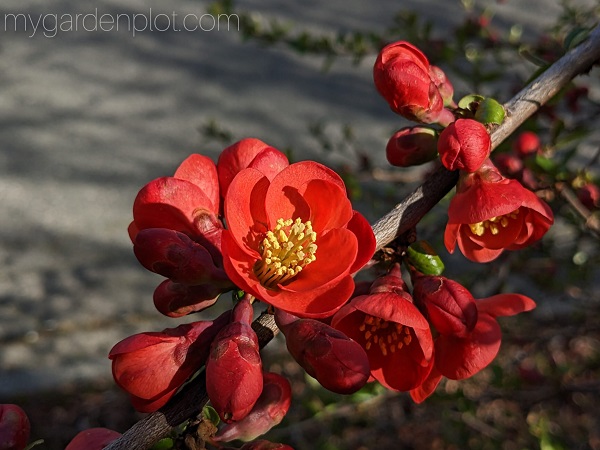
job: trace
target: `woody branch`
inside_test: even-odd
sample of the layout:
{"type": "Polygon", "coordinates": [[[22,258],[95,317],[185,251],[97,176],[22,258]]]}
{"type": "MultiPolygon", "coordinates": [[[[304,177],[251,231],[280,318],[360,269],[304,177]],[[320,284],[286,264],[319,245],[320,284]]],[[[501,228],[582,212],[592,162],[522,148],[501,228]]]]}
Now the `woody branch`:
{"type": "MultiPolygon", "coordinates": [[[[493,150],[509,136],[528,118],[579,74],[587,73],[600,58],[600,26],[597,26],[590,34],[587,40],[567,53],[505,104],[506,117],[502,124],[491,132],[493,150]]],[[[174,428],[188,419],[197,416],[208,400],[206,392],[204,374],[202,373],[191,383],[185,386],[167,405],[136,423],[118,439],[107,446],[104,450],[145,450],[150,448],[174,428]]],[[[397,237],[410,229],[453,188],[457,181],[459,175],[442,167],[372,226],[377,242],[377,249],[381,249],[397,237]]],[[[279,332],[272,315],[264,313],[253,324],[262,348],[279,332]]]]}

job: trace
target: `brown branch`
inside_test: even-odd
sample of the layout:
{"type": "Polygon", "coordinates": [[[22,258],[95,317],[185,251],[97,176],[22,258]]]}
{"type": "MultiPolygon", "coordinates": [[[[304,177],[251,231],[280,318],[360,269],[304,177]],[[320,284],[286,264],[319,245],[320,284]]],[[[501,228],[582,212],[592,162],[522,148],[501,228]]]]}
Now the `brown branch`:
{"type": "MultiPolygon", "coordinates": [[[[600,26],[597,26],[584,43],[569,52],[549,68],[505,105],[507,116],[503,123],[491,133],[492,145],[495,148],[572,79],[577,75],[589,71],[594,63],[600,59],[600,26]]],[[[198,414],[208,400],[206,393],[204,376],[202,372],[195,380],[187,385],[166,405],[158,411],[149,415],[134,425],[118,439],[105,448],[105,450],[146,450],[168,434],[175,427],[198,414]]],[[[398,236],[416,225],[422,217],[446,195],[455,185],[458,177],[457,173],[450,172],[442,168],[429,177],[427,181],[410,194],[387,214],[373,225],[378,249],[390,243],[398,236]]],[[[253,326],[258,332],[262,348],[270,341],[278,331],[271,314],[262,314],[253,326]]]]}

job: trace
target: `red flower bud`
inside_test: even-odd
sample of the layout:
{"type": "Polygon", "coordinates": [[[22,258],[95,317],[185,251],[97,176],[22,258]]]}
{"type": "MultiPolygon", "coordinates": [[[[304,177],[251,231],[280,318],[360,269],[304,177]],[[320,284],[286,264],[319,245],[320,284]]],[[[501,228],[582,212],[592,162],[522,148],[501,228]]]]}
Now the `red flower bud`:
{"type": "Polygon", "coordinates": [[[231,283],[223,269],[216,266],[213,257],[206,247],[197,243],[181,232],[164,228],[149,228],[140,231],[137,235],[134,244],[134,253],[142,265],[149,270],[164,276],[178,283],[195,284],[204,284],[209,282],[231,289],[231,283]]]}
{"type": "Polygon", "coordinates": [[[438,141],[438,151],[443,165],[449,170],[463,170],[467,172],[473,172],[480,168],[482,164],[489,156],[491,149],[491,139],[484,125],[472,119],[458,119],[443,130],[438,141]]]}
{"type": "MultiPolygon", "coordinates": [[[[285,444],[278,443],[274,443],[266,440],[259,440],[244,444],[239,450],[294,450],[293,448],[285,444]]],[[[230,450],[230,448],[225,448],[222,450],[230,450]]],[[[236,448],[232,450],[237,450],[236,448]]]]}
{"type": "Polygon", "coordinates": [[[155,289],[153,298],[154,304],[158,311],[167,316],[176,318],[184,316],[192,313],[201,311],[215,304],[219,296],[223,289],[212,284],[190,285],[175,283],[170,280],[165,280],[155,289]]]}
{"type": "Polygon", "coordinates": [[[239,421],[227,424],[219,430],[213,441],[222,442],[228,442],[234,440],[250,441],[267,432],[272,428],[279,424],[289,409],[291,402],[291,387],[289,381],[282,376],[274,373],[263,373],[263,387],[261,395],[248,415],[239,421]]]}
{"type": "Polygon", "coordinates": [[[380,52],[374,66],[373,75],[376,88],[388,103],[393,111],[410,120],[425,123],[432,123],[440,121],[440,117],[451,113],[443,109],[444,101],[435,82],[431,77],[429,63],[425,55],[410,43],[403,41],[399,41],[385,46],[380,52]]]}
{"type": "Polygon", "coordinates": [[[437,135],[435,130],[425,127],[417,126],[415,127],[409,127],[398,130],[389,140],[386,147],[386,156],[389,163],[395,166],[402,167],[407,167],[422,164],[437,158],[437,135]]]}
{"type": "Polygon", "coordinates": [[[434,65],[430,65],[429,72],[430,77],[437,87],[442,98],[445,106],[454,106],[453,98],[454,90],[452,85],[445,73],[442,69],[434,65]]]}
{"type": "Polygon", "coordinates": [[[0,449],[5,450],[23,450],[28,444],[30,433],[30,422],[24,410],[20,407],[14,404],[0,404],[0,449]]]}
{"type": "Polygon", "coordinates": [[[526,131],[519,134],[513,144],[513,148],[516,153],[523,158],[529,155],[536,153],[541,147],[540,139],[536,133],[530,131],[526,131]]]}
{"type": "Polygon", "coordinates": [[[463,335],[471,331],[476,326],[478,315],[475,300],[469,291],[457,282],[441,276],[416,276],[413,289],[413,297],[419,306],[427,312],[428,319],[440,334],[463,335]]]}
{"type": "Polygon", "coordinates": [[[140,412],[152,412],[163,406],[175,393],[187,379],[203,365],[207,357],[212,339],[229,321],[230,312],[226,312],[213,321],[204,321],[181,325],[175,328],[166,329],[161,332],[150,332],[133,335],[116,344],[109,353],[109,357],[112,361],[112,372],[116,383],[130,395],[133,406],[140,412]]]}
{"type": "Polygon", "coordinates": [[[105,428],[92,428],[79,432],[67,446],[64,450],[102,450],[112,442],[120,437],[121,433],[105,428]]]}
{"type": "Polygon", "coordinates": [[[577,196],[580,201],[586,208],[590,209],[597,209],[600,205],[600,188],[595,184],[591,183],[587,183],[581,187],[577,191],[577,196]]]}
{"type": "Polygon", "coordinates": [[[206,387],[208,396],[213,406],[223,421],[227,423],[243,419],[252,409],[261,394],[263,383],[262,364],[260,359],[258,338],[251,325],[253,315],[252,308],[248,298],[244,298],[235,307],[232,314],[232,322],[223,328],[215,338],[212,344],[209,357],[206,364],[206,387]]]}
{"type": "Polygon", "coordinates": [[[518,178],[524,166],[522,159],[512,154],[508,153],[503,153],[496,155],[494,155],[493,160],[496,166],[500,171],[504,175],[511,178],[518,178]]]}
{"type": "Polygon", "coordinates": [[[314,319],[300,319],[277,309],[275,317],[276,322],[285,336],[288,350],[297,362],[326,389],[341,394],[350,394],[357,391],[365,385],[369,378],[370,370],[368,357],[364,349],[356,342],[348,337],[342,332],[314,319]]]}

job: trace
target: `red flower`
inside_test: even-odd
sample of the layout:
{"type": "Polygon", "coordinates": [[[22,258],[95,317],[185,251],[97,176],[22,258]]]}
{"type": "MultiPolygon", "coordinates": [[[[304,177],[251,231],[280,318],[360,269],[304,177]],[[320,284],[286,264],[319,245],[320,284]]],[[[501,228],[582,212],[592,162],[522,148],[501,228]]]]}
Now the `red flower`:
{"type": "Polygon", "coordinates": [[[16,404],[0,404],[0,449],[5,450],[22,450],[27,447],[30,435],[30,422],[24,410],[16,404]]]}
{"type": "Polygon", "coordinates": [[[451,379],[458,380],[468,378],[484,368],[494,359],[499,350],[501,342],[501,329],[495,318],[501,316],[511,316],[535,308],[535,302],[528,297],[518,294],[500,294],[488,298],[477,300],[478,320],[473,330],[466,334],[440,334],[435,340],[435,367],[444,376],[451,379]]]}
{"type": "Polygon", "coordinates": [[[368,356],[360,345],[335,328],[314,319],[301,319],[277,309],[275,315],[276,323],[286,338],[286,345],[293,358],[313,377],[324,387],[330,391],[342,394],[351,394],[363,387],[369,379],[370,372],[368,356]]]}
{"type": "Polygon", "coordinates": [[[177,317],[199,310],[207,305],[207,300],[215,299],[218,294],[233,288],[222,267],[221,246],[221,236],[223,226],[218,216],[220,203],[218,178],[215,164],[205,156],[194,154],[184,160],[173,176],[155,179],[142,188],[134,201],[133,212],[134,219],[128,230],[133,243],[135,254],[143,265],[150,270],[171,278],[167,290],[163,284],[155,291],[154,299],[157,309],[168,316],[177,317]]]}
{"type": "Polygon", "coordinates": [[[263,387],[261,395],[248,415],[239,421],[227,424],[220,430],[214,438],[215,442],[227,442],[235,440],[250,441],[267,432],[272,428],[280,423],[287,412],[291,404],[291,387],[289,381],[282,376],[274,373],[267,372],[263,374],[263,387]]]}
{"type": "Polygon", "coordinates": [[[307,317],[325,317],[334,313],[352,294],[354,284],[351,274],[361,268],[371,257],[375,248],[375,239],[371,228],[364,217],[353,210],[342,180],[335,172],[316,162],[306,161],[287,166],[271,180],[259,170],[248,168],[239,172],[230,184],[225,201],[225,218],[228,228],[223,234],[223,254],[225,270],[232,281],[240,288],[267,303],[296,315],[307,317]]]}
{"type": "Polygon", "coordinates": [[[219,331],[230,319],[230,313],[226,312],[213,321],[204,321],[181,325],[175,328],[166,329],[161,332],[150,332],[133,335],[116,344],[109,353],[109,357],[112,361],[112,370],[115,381],[120,387],[129,393],[133,406],[140,412],[151,412],[163,407],[187,379],[203,365],[208,355],[211,341],[219,331]]]}
{"type": "Polygon", "coordinates": [[[536,133],[529,131],[524,131],[518,135],[516,139],[513,143],[513,150],[522,158],[526,157],[535,153],[539,151],[541,147],[540,139],[536,133]]]}
{"type": "Polygon", "coordinates": [[[374,284],[370,294],[356,297],[338,311],[332,319],[332,326],[340,330],[363,346],[369,358],[371,376],[387,388],[400,391],[408,391],[417,387],[422,383],[430,372],[433,352],[433,341],[428,322],[412,302],[410,295],[399,288],[405,284],[400,280],[399,267],[395,267],[391,273],[374,284]],[[391,287],[385,292],[385,284],[391,287]]]}
{"type": "Polygon", "coordinates": [[[404,167],[422,164],[437,158],[437,135],[435,130],[421,126],[415,127],[409,127],[400,129],[391,137],[386,146],[386,156],[389,163],[395,166],[404,167]]]}
{"type": "MultiPolygon", "coordinates": [[[[413,45],[404,41],[400,41],[386,45],[380,52],[374,66],[373,75],[376,88],[388,103],[393,111],[410,120],[424,123],[443,122],[449,123],[453,120],[451,112],[444,110],[444,100],[436,83],[443,84],[443,80],[436,71],[433,80],[430,71],[430,65],[425,55],[413,45]]],[[[447,95],[447,88],[443,90],[447,95]]]]}
{"type": "Polygon", "coordinates": [[[102,450],[112,442],[120,437],[121,433],[105,428],[92,428],[79,432],[67,446],[64,450],[102,450]]]}
{"type": "Polygon", "coordinates": [[[462,253],[469,259],[476,262],[487,262],[496,258],[505,250],[517,250],[530,245],[541,238],[553,223],[553,214],[550,208],[532,192],[526,189],[516,180],[511,180],[503,177],[488,159],[477,172],[462,175],[457,186],[457,192],[450,202],[448,213],[449,219],[445,230],[444,241],[447,250],[452,254],[457,243],[462,253]]]}
{"type": "Polygon", "coordinates": [[[206,388],[209,399],[222,420],[227,423],[240,420],[247,416],[260,396],[263,386],[262,363],[260,358],[258,338],[251,326],[253,311],[249,300],[249,296],[245,296],[235,307],[232,313],[231,322],[220,331],[212,343],[210,350],[210,355],[206,363],[206,388]]]}
{"type": "Polygon", "coordinates": [[[442,164],[449,170],[463,170],[467,172],[473,172],[480,168],[482,164],[489,156],[491,149],[491,139],[484,125],[472,119],[458,119],[443,130],[440,135],[437,145],[438,150],[442,164]]]}

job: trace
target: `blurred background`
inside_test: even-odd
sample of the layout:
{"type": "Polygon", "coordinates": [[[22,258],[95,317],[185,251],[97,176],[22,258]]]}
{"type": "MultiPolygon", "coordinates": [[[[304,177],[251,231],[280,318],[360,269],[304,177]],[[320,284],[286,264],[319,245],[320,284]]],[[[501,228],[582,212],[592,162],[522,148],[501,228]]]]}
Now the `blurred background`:
{"type": "MultiPolygon", "coordinates": [[[[409,124],[391,112],[373,88],[371,69],[379,47],[387,41],[406,38],[424,50],[431,62],[446,70],[455,87],[455,100],[473,91],[507,101],[543,63],[561,55],[562,42],[572,28],[599,20],[596,1],[384,0],[371,4],[357,1],[175,1],[109,0],[81,1],[3,0],[0,10],[0,403],[20,403],[32,419],[32,439],[45,439],[44,449],[62,449],[79,430],[100,425],[123,432],[140,417],[113,383],[107,353],[115,343],[136,332],[161,330],[187,321],[162,317],[152,305],[152,292],[162,278],[144,270],[133,255],[127,232],[133,201],[139,189],[155,177],[171,174],[187,155],[197,152],[216,158],[224,147],[244,137],[257,137],[297,159],[317,159],[345,176],[357,208],[373,223],[421,181],[428,168],[393,170],[385,160],[385,146],[393,131],[409,124]],[[101,15],[137,18],[137,24],[109,30],[96,22],[101,15]],[[182,30],[180,19],[203,18],[195,32],[182,30]],[[235,13],[240,20],[226,24],[209,21],[220,13],[235,13]]],[[[370,389],[345,399],[330,395],[303,376],[277,340],[265,352],[266,365],[295,379],[294,403],[288,418],[270,437],[299,449],[486,448],[600,449],[600,290],[598,238],[565,200],[550,198],[559,220],[540,246],[485,265],[470,264],[460,255],[448,255],[441,244],[446,203],[436,207],[419,228],[419,236],[431,241],[446,262],[449,276],[463,282],[478,298],[501,291],[520,291],[538,301],[537,311],[502,322],[506,334],[496,363],[469,381],[441,385],[437,394],[422,405],[413,405],[406,395],[370,389]]],[[[547,168],[554,180],[573,182],[584,175],[596,184],[600,138],[593,124],[599,113],[600,92],[597,69],[573,84],[581,93],[574,104],[564,97],[525,127],[536,131],[559,167],[547,168]]]]}

